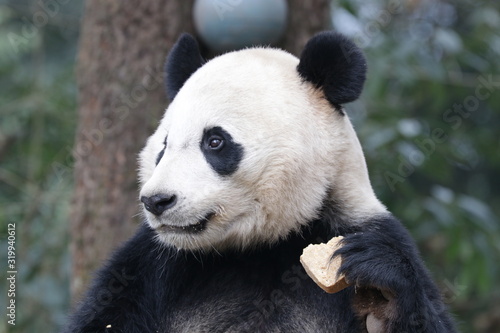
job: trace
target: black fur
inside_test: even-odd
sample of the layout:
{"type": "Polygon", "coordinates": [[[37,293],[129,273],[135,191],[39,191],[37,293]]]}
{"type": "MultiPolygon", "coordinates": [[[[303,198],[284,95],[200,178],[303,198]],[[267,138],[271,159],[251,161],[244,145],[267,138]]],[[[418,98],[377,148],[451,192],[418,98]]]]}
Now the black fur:
{"type": "Polygon", "coordinates": [[[312,83],[318,88],[322,89],[327,99],[336,109],[340,110],[340,105],[346,103],[356,100],[362,92],[364,82],[366,78],[366,61],[360,49],[351,41],[342,35],[330,31],[318,33],[308,41],[300,57],[300,61],[297,69],[300,75],[303,79],[312,83]]]}
{"type": "Polygon", "coordinates": [[[205,63],[200,53],[199,47],[197,42],[191,35],[184,33],[179,38],[168,55],[165,65],[165,83],[167,96],[171,102],[174,99],[178,92],[190,76],[205,63]]]}
{"type": "Polygon", "coordinates": [[[452,323],[441,300],[437,289],[431,280],[419,257],[414,243],[402,225],[390,215],[374,218],[356,227],[352,221],[344,221],[333,227],[331,221],[338,221],[338,217],[329,215],[334,209],[323,209],[323,217],[277,244],[243,252],[186,252],[159,245],[154,238],[154,231],[144,224],[134,237],[123,246],[99,273],[92,287],[63,332],[126,332],[130,333],[165,332],[315,332],[366,332],[365,324],[366,308],[375,313],[386,325],[386,332],[455,332],[452,323]],[[335,254],[343,257],[342,271],[355,285],[335,294],[326,294],[308,278],[299,262],[300,253],[308,244],[321,242],[339,234],[345,235],[344,247],[335,254]],[[380,294],[379,288],[389,291],[394,298],[386,302],[383,297],[378,297],[379,304],[373,309],[369,295],[380,294]]]}
{"type": "Polygon", "coordinates": [[[244,150],[241,144],[235,142],[230,134],[221,127],[214,127],[204,131],[202,139],[200,143],[200,147],[207,161],[214,170],[221,176],[228,176],[236,171],[240,162],[243,157],[244,150]],[[210,139],[217,138],[221,140],[221,146],[216,149],[212,149],[209,147],[210,139]]]}
{"type": "Polygon", "coordinates": [[[167,144],[167,139],[169,138],[165,137],[164,143],[164,147],[163,148],[157,156],[156,158],[155,165],[158,165],[162,158],[164,154],[167,144]]]}
{"type": "Polygon", "coordinates": [[[155,161],[155,165],[158,165],[162,158],[164,154],[165,150],[165,148],[163,148],[157,156],[155,161]]]}

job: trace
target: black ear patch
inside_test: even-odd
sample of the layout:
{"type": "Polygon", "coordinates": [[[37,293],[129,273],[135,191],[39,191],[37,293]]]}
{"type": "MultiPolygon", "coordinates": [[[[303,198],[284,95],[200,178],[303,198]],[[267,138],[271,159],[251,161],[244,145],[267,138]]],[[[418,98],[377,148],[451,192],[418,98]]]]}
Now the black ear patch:
{"type": "Polygon", "coordinates": [[[366,61],[360,49],[351,41],[341,34],[330,31],[326,31],[316,35],[308,41],[301,55],[299,64],[297,68],[300,75],[303,79],[312,83],[318,88],[322,88],[326,97],[331,104],[338,109],[340,105],[346,103],[356,100],[362,92],[364,82],[366,78],[366,61]]]}
{"type": "Polygon", "coordinates": [[[170,101],[172,101],[178,92],[190,76],[205,63],[201,55],[197,41],[189,34],[183,33],[174,45],[167,58],[164,69],[166,92],[170,101]]]}

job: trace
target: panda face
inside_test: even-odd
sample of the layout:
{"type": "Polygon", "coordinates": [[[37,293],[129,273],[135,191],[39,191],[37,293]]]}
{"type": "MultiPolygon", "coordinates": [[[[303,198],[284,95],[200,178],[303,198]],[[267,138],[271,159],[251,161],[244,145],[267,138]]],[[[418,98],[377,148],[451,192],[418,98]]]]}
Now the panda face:
{"type": "Polygon", "coordinates": [[[224,55],[209,62],[192,75],[179,92],[169,107],[157,131],[149,140],[141,156],[141,180],[143,185],[140,194],[150,226],[157,230],[159,239],[180,248],[192,249],[231,246],[244,247],[251,244],[276,241],[315,216],[329,184],[326,167],[332,123],[335,117],[343,117],[332,112],[326,100],[315,101],[310,87],[302,82],[295,68],[298,62],[296,58],[282,51],[266,49],[250,49],[224,55]],[[325,110],[316,107],[323,104],[325,110]]]}
{"type": "MultiPolygon", "coordinates": [[[[336,194],[346,196],[348,187],[368,179],[361,149],[348,118],[325,97],[325,93],[303,78],[297,70],[299,60],[286,52],[274,49],[253,48],[230,53],[217,57],[196,70],[176,93],[157,130],[150,138],[140,156],[140,197],[149,226],[157,231],[158,240],[181,249],[202,250],[233,248],[246,248],[262,244],[269,244],[283,238],[318,216],[320,210],[329,193],[334,189],[336,194]],[[346,187],[341,180],[351,181],[346,187]]],[[[355,200],[368,201],[362,194],[352,199],[344,206],[361,206],[355,200]]],[[[369,193],[371,189],[368,181],[367,190],[362,192],[369,193]]]]}

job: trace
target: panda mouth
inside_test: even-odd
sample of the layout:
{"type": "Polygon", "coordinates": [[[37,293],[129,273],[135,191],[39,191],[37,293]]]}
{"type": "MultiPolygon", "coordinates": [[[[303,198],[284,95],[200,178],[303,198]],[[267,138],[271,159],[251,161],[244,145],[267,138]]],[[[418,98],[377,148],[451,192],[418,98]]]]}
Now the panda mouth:
{"type": "Polygon", "coordinates": [[[210,219],[212,219],[215,214],[216,213],[210,212],[197,222],[196,223],[182,226],[178,226],[165,224],[161,225],[157,230],[164,232],[185,233],[199,233],[205,230],[206,226],[210,219]]]}

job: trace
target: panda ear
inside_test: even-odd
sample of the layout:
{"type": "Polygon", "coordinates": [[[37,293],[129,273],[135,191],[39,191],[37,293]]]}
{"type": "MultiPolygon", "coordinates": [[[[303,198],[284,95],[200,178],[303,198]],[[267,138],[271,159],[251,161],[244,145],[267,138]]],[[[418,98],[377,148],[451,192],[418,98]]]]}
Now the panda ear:
{"type": "Polygon", "coordinates": [[[166,60],[164,69],[165,79],[165,86],[167,95],[170,101],[172,101],[178,92],[190,76],[205,63],[200,53],[198,44],[194,37],[184,32],[179,38],[172,48],[166,60]]]}
{"type": "Polygon", "coordinates": [[[326,31],[318,34],[308,41],[301,55],[299,64],[297,68],[299,74],[303,79],[312,83],[317,87],[322,89],[326,97],[331,104],[338,109],[340,105],[346,103],[356,100],[362,92],[363,86],[366,76],[366,61],[360,49],[351,41],[341,34],[330,31],[326,31]]]}

